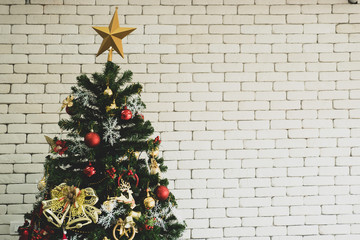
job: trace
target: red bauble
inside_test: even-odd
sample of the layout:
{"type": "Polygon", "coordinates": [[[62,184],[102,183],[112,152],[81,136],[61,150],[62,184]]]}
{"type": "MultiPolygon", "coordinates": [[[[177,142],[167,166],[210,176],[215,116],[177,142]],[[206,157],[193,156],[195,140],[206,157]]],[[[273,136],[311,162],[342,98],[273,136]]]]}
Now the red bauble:
{"type": "Polygon", "coordinates": [[[25,230],[21,233],[20,240],[28,240],[29,234],[28,230],[25,230]]]}
{"type": "Polygon", "coordinates": [[[158,187],[157,186],[156,194],[159,200],[163,201],[167,199],[169,195],[169,191],[167,187],[166,186],[162,186],[162,185],[158,187]]]}
{"type": "Polygon", "coordinates": [[[75,112],[73,107],[69,107],[67,105],[65,111],[66,109],[66,113],[68,113],[70,115],[75,115],[75,112]]]}
{"type": "Polygon", "coordinates": [[[87,175],[89,177],[93,176],[96,172],[95,168],[91,165],[91,163],[89,163],[89,165],[86,167],[85,168],[83,171],[85,175],[87,175]]]}
{"type": "Polygon", "coordinates": [[[143,120],[144,120],[144,115],[140,113],[137,113],[137,116],[143,120]]]}
{"type": "Polygon", "coordinates": [[[86,135],[84,139],[85,143],[88,147],[92,147],[92,148],[97,146],[98,144],[99,146],[100,141],[100,137],[97,133],[91,132],[87,134],[86,135]]]}
{"type": "Polygon", "coordinates": [[[124,120],[128,120],[132,118],[132,112],[125,106],[123,110],[121,112],[121,119],[124,120]]]}

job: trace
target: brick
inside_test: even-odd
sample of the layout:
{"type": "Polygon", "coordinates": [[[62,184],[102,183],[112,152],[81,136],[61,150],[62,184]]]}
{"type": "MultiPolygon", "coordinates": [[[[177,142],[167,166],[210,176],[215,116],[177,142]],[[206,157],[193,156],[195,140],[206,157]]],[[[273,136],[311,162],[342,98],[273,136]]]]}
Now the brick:
{"type": "Polygon", "coordinates": [[[206,11],[204,6],[176,6],[175,9],[175,13],[176,15],[187,14],[205,14],[205,10],[206,11]]]}
{"type": "MultiPolygon", "coordinates": [[[[74,25],[56,24],[52,25],[46,25],[46,29],[45,30],[47,34],[77,34],[78,32],[78,26],[74,25]]],[[[51,42],[52,44],[55,42],[51,42]]]]}
{"type": "Polygon", "coordinates": [[[274,6],[270,6],[270,14],[299,14],[300,12],[300,6],[292,5],[276,5],[274,6]]]}
{"type": "MultiPolygon", "coordinates": [[[[174,7],[172,6],[143,6],[143,14],[161,15],[172,15],[174,12],[174,7]]],[[[139,7],[140,12],[141,12],[141,7],[139,7]]],[[[135,13],[138,14],[140,14],[139,13],[135,13]]],[[[138,9],[137,7],[136,9],[138,9]]],[[[126,11],[125,12],[126,14],[126,11]]]]}
{"type": "MultiPolygon", "coordinates": [[[[161,15],[163,16],[159,16],[159,23],[162,24],[190,24],[190,16],[186,15],[177,15],[179,16],[173,15],[161,15]]],[[[146,22],[149,24],[152,24],[150,23],[146,22]]]]}
{"type": "Polygon", "coordinates": [[[66,5],[45,5],[44,8],[44,13],[47,14],[76,14],[76,6],[66,5]]]}
{"type": "Polygon", "coordinates": [[[39,5],[14,5],[10,7],[10,14],[43,14],[43,6],[39,5]]]}
{"type": "Polygon", "coordinates": [[[248,15],[257,14],[268,14],[269,12],[269,6],[263,6],[259,5],[253,6],[247,5],[249,6],[239,6],[238,9],[238,14],[244,14],[248,15]]]}
{"type": "Polygon", "coordinates": [[[273,25],[273,32],[276,33],[295,33],[293,34],[299,33],[303,33],[304,30],[302,25],[273,25]]]}
{"type": "Polygon", "coordinates": [[[26,16],[24,15],[0,15],[0,24],[25,24],[26,22],[26,16]]]}
{"type": "MultiPolygon", "coordinates": [[[[105,6],[78,6],[77,9],[77,13],[81,15],[82,14],[89,15],[104,14],[108,14],[109,12],[109,7],[105,6]]],[[[123,10],[122,9],[122,7],[119,7],[119,11],[123,10]]]]}
{"type": "Polygon", "coordinates": [[[32,24],[54,24],[59,23],[59,16],[57,15],[27,15],[27,23],[32,24]]]}
{"type": "MultiPolygon", "coordinates": [[[[293,24],[297,24],[301,23],[305,24],[306,23],[317,23],[317,19],[316,15],[297,14],[296,14],[291,14],[287,15],[287,23],[293,24]]],[[[320,16],[322,16],[321,14],[320,16]]]]}
{"type": "Polygon", "coordinates": [[[46,44],[53,44],[60,43],[61,39],[61,36],[59,35],[29,35],[28,40],[29,43],[46,44]]]}
{"type": "Polygon", "coordinates": [[[27,56],[22,54],[1,54],[2,58],[0,59],[0,63],[10,63],[14,64],[19,63],[27,63],[27,56]]]}
{"type": "Polygon", "coordinates": [[[285,15],[255,15],[255,24],[284,24],[286,20],[285,19],[285,15]]]}
{"type": "Polygon", "coordinates": [[[223,20],[221,15],[194,15],[192,16],[191,17],[191,24],[220,24],[224,21],[223,20]]]}
{"type": "Polygon", "coordinates": [[[24,53],[28,54],[37,53],[35,54],[41,53],[45,53],[45,46],[32,44],[29,44],[25,45],[14,45],[13,48],[13,53],[24,53]]]}

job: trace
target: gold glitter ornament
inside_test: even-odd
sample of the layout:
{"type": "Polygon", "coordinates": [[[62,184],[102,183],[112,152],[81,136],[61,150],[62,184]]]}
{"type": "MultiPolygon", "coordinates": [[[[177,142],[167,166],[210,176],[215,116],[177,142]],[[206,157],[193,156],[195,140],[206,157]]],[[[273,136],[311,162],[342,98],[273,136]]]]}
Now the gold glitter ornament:
{"type": "Polygon", "coordinates": [[[112,104],[111,105],[106,107],[106,112],[108,112],[112,110],[114,110],[118,108],[116,104],[115,99],[114,99],[112,104]]]}
{"type": "Polygon", "coordinates": [[[158,164],[154,158],[151,159],[150,170],[150,174],[153,175],[160,174],[160,169],[158,165],[158,164]]]}
{"type": "Polygon", "coordinates": [[[39,191],[43,191],[45,189],[46,185],[46,180],[45,176],[38,182],[37,187],[39,191]]]}
{"type": "Polygon", "coordinates": [[[151,209],[155,206],[155,202],[154,198],[151,197],[149,193],[149,189],[147,189],[147,196],[144,200],[144,204],[145,208],[150,209],[151,209]]]}
{"type": "Polygon", "coordinates": [[[109,85],[106,86],[108,87],[104,90],[103,94],[105,95],[112,96],[113,94],[112,90],[109,88],[109,85]]]}

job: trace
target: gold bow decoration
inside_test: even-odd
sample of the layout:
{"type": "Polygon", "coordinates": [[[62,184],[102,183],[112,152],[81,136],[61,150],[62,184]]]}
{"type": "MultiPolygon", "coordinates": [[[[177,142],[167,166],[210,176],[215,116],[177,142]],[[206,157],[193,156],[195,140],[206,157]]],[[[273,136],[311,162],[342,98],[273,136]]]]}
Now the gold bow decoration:
{"type": "Polygon", "coordinates": [[[68,229],[77,229],[94,222],[95,224],[98,220],[98,216],[101,212],[98,208],[94,207],[94,206],[98,200],[94,190],[91,188],[80,189],[76,187],[72,186],[67,186],[66,183],[62,183],[51,191],[51,200],[42,201],[44,211],[43,213],[49,222],[54,224],[56,227],[60,228],[63,224],[66,218],[68,218],[65,228],[68,229]]]}
{"type": "Polygon", "coordinates": [[[70,95],[65,99],[63,100],[61,108],[61,112],[65,107],[72,107],[73,105],[74,96],[70,95]]]}
{"type": "Polygon", "coordinates": [[[118,219],[117,223],[114,227],[113,232],[113,236],[115,240],[119,240],[124,235],[130,240],[134,239],[137,230],[135,226],[135,222],[133,221],[133,217],[129,215],[124,220],[121,218],[118,219]]]}

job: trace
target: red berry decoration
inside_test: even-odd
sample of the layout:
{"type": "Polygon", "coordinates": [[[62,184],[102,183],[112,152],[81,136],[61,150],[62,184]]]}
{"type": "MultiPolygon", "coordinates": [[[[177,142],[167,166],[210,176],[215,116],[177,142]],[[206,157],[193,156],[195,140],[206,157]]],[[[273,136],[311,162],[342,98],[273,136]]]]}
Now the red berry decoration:
{"type": "Polygon", "coordinates": [[[162,185],[158,187],[157,186],[156,194],[158,199],[162,201],[166,200],[167,199],[169,195],[169,191],[167,187],[162,185]]]}
{"type": "Polygon", "coordinates": [[[69,107],[67,105],[65,109],[67,114],[71,115],[75,115],[75,112],[73,107],[69,107]]]}
{"type": "Polygon", "coordinates": [[[87,175],[89,177],[93,176],[96,172],[95,168],[91,165],[91,163],[89,163],[89,165],[86,167],[85,168],[83,171],[85,175],[87,175]]]}
{"type": "Polygon", "coordinates": [[[124,120],[128,120],[132,118],[132,112],[125,106],[123,110],[121,112],[121,119],[124,120]]]}
{"type": "Polygon", "coordinates": [[[98,134],[93,132],[88,132],[90,133],[86,134],[84,139],[85,143],[87,146],[92,148],[97,146],[98,144],[99,146],[100,140],[100,136],[98,134]]]}

